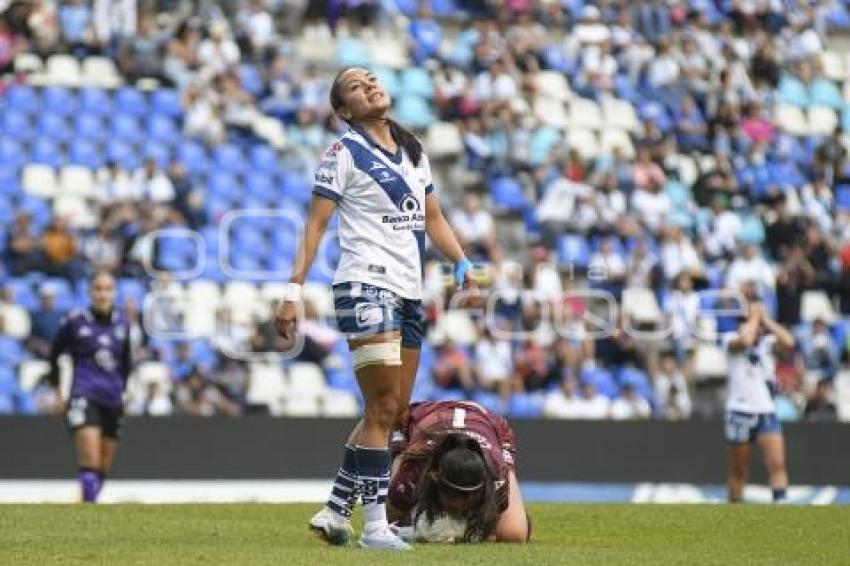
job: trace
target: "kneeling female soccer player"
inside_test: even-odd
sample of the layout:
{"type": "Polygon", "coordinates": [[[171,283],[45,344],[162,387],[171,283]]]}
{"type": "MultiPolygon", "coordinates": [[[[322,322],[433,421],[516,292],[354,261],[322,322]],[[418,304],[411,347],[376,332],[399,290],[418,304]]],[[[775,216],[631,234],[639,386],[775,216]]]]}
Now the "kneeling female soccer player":
{"type": "Polygon", "coordinates": [[[476,403],[443,401],[412,404],[401,420],[399,429],[394,431],[391,446],[394,458],[388,500],[389,515],[401,528],[401,535],[414,540],[437,542],[463,542],[472,543],[490,540],[521,543],[529,540],[531,528],[520,494],[514,467],[515,447],[513,431],[502,417],[490,414],[476,403]]]}

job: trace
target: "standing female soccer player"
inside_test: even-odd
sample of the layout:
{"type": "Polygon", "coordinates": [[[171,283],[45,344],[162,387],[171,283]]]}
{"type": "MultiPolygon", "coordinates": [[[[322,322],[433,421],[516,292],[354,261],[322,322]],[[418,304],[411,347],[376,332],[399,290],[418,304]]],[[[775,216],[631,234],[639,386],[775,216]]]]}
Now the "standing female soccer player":
{"type": "Polygon", "coordinates": [[[103,486],[106,475],[110,468],[117,449],[123,411],[123,394],[131,366],[129,324],[124,315],[115,309],[115,280],[109,273],[99,272],[90,281],[91,308],[71,311],[64,320],[54,340],[49,358],[50,364],[49,380],[55,389],[59,388],[58,358],[64,352],[69,352],[73,361],[73,378],[66,413],[67,424],[73,436],[79,470],[79,477],[83,502],[94,503],[103,486]]]}
{"type": "Polygon", "coordinates": [[[441,212],[427,159],[417,138],[388,117],[392,102],[381,84],[368,70],[358,67],[341,69],[331,86],[330,103],[335,112],[351,129],[328,148],[316,173],[313,197],[303,237],[298,249],[288,297],[277,310],[275,325],[285,339],[294,331],[298,296],[332,213],[338,209],[341,256],[334,280],[335,304],[338,328],[346,334],[358,382],[365,401],[364,416],[347,440],[341,466],[326,506],[310,520],[310,528],[330,543],[345,544],[352,533],[350,516],[359,494],[363,502],[366,522],[359,544],[364,547],[405,550],[409,547],[388,528],[385,505],[390,472],[389,431],[409,402],[419,358],[419,350],[424,329],[421,302],[421,264],[426,232],[435,246],[455,264],[456,283],[472,287],[471,265],[441,212]]]}
{"type": "Polygon", "coordinates": [[[446,542],[480,542],[492,538],[498,541],[522,543],[529,541],[531,527],[520,493],[515,472],[515,435],[504,418],[490,414],[478,404],[466,402],[441,401],[412,404],[393,435],[392,448],[394,458],[389,493],[390,515],[398,523],[412,526],[412,538],[446,542]],[[459,522],[460,530],[451,541],[436,526],[435,520],[446,515],[459,522]]]}
{"type": "MultiPolygon", "coordinates": [[[[728,333],[722,337],[728,353],[729,375],[725,422],[726,439],[728,444],[728,500],[734,503],[742,501],[744,487],[749,473],[752,444],[757,442],[766,464],[774,502],[785,500],[788,481],[785,463],[785,447],[780,425],[775,412],[773,397],[776,387],[774,347],[793,348],[794,340],[790,332],[770,318],[762,303],[755,302],[750,304],[748,317],[736,332],[728,333]]],[[[748,284],[743,293],[748,299],[756,297],[755,285],[748,284]]]]}

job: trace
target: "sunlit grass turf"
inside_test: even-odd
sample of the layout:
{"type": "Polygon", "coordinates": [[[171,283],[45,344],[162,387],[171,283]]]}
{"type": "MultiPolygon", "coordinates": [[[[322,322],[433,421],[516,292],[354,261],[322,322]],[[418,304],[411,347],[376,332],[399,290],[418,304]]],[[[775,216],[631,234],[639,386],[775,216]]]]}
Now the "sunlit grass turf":
{"type": "Polygon", "coordinates": [[[534,522],[533,542],[528,545],[418,545],[407,554],[325,546],[310,534],[305,524],[317,505],[222,504],[218,505],[0,505],[0,564],[208,565],[383,564],[628,564],[719,564],[850,564],[850,507],[622,505],[544,504],[528,506],[534,522]]]}

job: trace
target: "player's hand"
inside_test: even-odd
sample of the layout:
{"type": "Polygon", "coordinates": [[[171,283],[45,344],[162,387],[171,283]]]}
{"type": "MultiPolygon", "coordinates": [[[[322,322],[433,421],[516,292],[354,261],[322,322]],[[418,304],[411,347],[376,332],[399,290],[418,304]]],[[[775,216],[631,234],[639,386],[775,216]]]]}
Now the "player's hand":
{"type": "Polygon", "coordinates": [[[294,335],[297,327],[297,311],[295,301],[285,300],[279,305],[274,316],[274,327],[280,336],[287,340],[291,339],[294,335]]]}

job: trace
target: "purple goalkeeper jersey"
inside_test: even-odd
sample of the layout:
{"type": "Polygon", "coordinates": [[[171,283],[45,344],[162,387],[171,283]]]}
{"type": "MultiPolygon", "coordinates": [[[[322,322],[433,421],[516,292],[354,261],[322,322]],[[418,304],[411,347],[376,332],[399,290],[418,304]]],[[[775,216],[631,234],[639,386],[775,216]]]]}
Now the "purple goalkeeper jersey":
{"type": "Polygon", "coordinates": [[[130,368],[129,324],[124,315],[114,311],[106,318],[97,318],[91,309],[73,310],[64,318],[54,341],[50,356],[52,374],[58,376],[58,358],[61,353],[68,352],[73,359],[73,374],[71,390],[71,397],[83,397],[91,401],[110,407],[122,407],[122,396],[130,368]]]}

